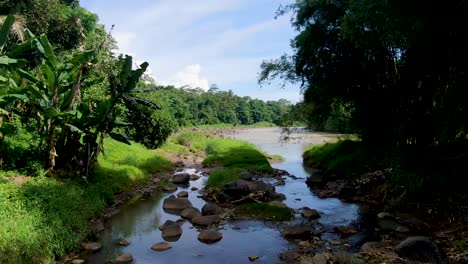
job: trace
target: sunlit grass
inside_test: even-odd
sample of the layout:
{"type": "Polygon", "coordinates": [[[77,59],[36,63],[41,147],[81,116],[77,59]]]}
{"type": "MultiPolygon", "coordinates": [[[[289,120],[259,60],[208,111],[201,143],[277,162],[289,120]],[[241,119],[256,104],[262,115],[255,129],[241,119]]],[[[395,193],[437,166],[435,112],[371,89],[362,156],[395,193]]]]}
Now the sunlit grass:
{"type": "Polygon", "coordinates": [[[0,183],[0,263],[53,263],[55,256],[59,256],[78,248],[89,232],[87,221],[104,208],[116,192],[126,190],[146,180],[155,172],[172,169],[172,165],[168,160],[160,156],[155,155],[155,151],[146,149],[140,144],[127,145],[111,140],[105,140],[105,155],[101,155],[94,176],[89,184],[78,181],[71,181],[63,182],[54,178],[36,177],[31,179],[22,185],[17,185],[4,179],[0,183]]]}

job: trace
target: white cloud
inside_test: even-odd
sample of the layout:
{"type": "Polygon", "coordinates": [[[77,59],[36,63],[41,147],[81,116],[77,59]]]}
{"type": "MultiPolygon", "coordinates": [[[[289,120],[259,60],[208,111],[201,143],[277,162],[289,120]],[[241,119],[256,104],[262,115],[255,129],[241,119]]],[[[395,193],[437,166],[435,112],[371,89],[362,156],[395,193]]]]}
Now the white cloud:
{"type": "Polygon", "coordinates": [[[118,48],[115,52],[128,55],[135,56],[135,55],[132,51],[132,44],[136,39],[136,34],[131,32],[130,32],[117,31],[112,34],[113,38],[117,41],[118,48]]]}
{"type": "Polygon", "coordinates": [[[188,86],[195,88],[200,88],[206,91],[209,89],[209,84],[207,79],[201,76],[202,66],[198,64],[187,65],[182,71],[178,71],[172,79],[171,84],[177,87],[188,86]]]}

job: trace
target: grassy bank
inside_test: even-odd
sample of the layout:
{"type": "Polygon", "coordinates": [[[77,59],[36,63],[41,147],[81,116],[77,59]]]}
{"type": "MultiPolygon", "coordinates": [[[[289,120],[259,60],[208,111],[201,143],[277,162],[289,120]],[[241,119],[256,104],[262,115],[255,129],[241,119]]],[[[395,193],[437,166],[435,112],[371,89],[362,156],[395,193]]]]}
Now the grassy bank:
{"type": "Polygon", "coordinates": [[[222,139],[194,131],[184,131],[171,137],[168,144],[172,144],[181,145],[187,147],[190,152],[207,154],[202,165],[209,167],[221,167],[211,173],[207,181],[207,187],[212,188],[221,188],[225,184],[239,178],[242,171],[246,170],[260,172],[272,172],[272,168],[265,154],[258,150],[253,144],[238,140],[228,139],[222,139]]]}
{"type": "Polygon", "coordinates": [[[60,256],[79,248],[80,244],[89,234],[88,221],[95,216],[112,201],[116,193],[125,192],[136,186],[146,183],[154,173],[173,170],[173,164],[165,157],[170,156],[185,156],[194,154],[206,157],[204,161],[206,165],[224,167],[211,175],[208,184],[215,186],[222,186],[226,183],[239,177],[241,171],[248,169],[257,171],[268,172],[272,170],[266,157],[251,144],[237,140],[221,139],[199,132],[185,131],[170,137],[162,147],[156,150],[150,150],[139,144],[126,145],[110,139],[105,141],[104,154],[100,156],[92,181],[88,184],[80,179],[71,180],[46,177],[44,173],[35,177],[26,177],[17,172],[0,172],[0,263],[52,263],[55,257],[60,256]]]}
{"type": "Polygon", "coordinates": [[[94,176],[93,182],[89,184],[77,181],[53,179],[42,176],[24,178],[14,172],[4,173],[0,180],[0,263],[52,263],[55,256],[60,256],[70,251],[78,248],[81,242],[88,234],[87,221],[101,211],[113,197],[115,193],[128,190],[133,187],[146,181],[153,173],[172,169],[172,163],[160,155],[155,155],[155,151],[149,150],[138,144],[127,145],[108,139],[105,144],[105,155],[100,156],[99,163],[94,176]],[[18,183],[18,179],[22,179],[22,183],[18,183]]]}

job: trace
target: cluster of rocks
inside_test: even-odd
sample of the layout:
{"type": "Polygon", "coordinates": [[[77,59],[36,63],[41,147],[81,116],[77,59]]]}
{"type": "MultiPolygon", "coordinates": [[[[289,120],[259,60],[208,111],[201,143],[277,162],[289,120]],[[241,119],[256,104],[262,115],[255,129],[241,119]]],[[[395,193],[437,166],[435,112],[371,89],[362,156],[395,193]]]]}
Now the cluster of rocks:
{"type": "MultiPolygon", "coordinates": [[[[165,199],[163,203],[163,209],[168,210],[179,215],[184,219],[188,220],[195,226],[205,228],[210,228],[201,231],[198,238],[201,242],[208,243],[213,243],[222,239],[222,235],[213,228],[221,222],[221,214],[223,214],[223,209],[214,203],[207,203],[202,207],[201,211],[193,206],[189,200],[185,198],[177,197],[173,195],[165,199]]],[[[179,223],[168,220],[160,228],[162,231],[163,238],[167,241],[170,239],[176,239],[180,238],[182,231],[179,223]]]]}

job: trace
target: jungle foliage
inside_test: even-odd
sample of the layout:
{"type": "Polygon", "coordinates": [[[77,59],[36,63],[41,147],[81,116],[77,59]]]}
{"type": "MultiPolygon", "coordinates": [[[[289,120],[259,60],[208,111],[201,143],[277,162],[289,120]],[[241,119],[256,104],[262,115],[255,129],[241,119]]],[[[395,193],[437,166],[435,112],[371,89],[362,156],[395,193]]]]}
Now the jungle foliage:
{"type": "Polygon", "coordinates": [[[320,126],[332,116],[348,121],[351,128],[359,134],[365,144],[382,147],[405,146],[425,148],[437,145],[455,144],[461,140],[466,140],[468,134],[467,99],[468,44],[467,40],[468,4],[463,0],[454,0],[441,2],[431,1],[371,0],[298,0],[294,3],[280,8],[278,15],[292,13],[292,24],[298,33],[291,43],[293,54],[283,56],[276,60],[264,61],[259,79],[261,83],[275,78],[302,83],[309,122],[320,126]]]}

